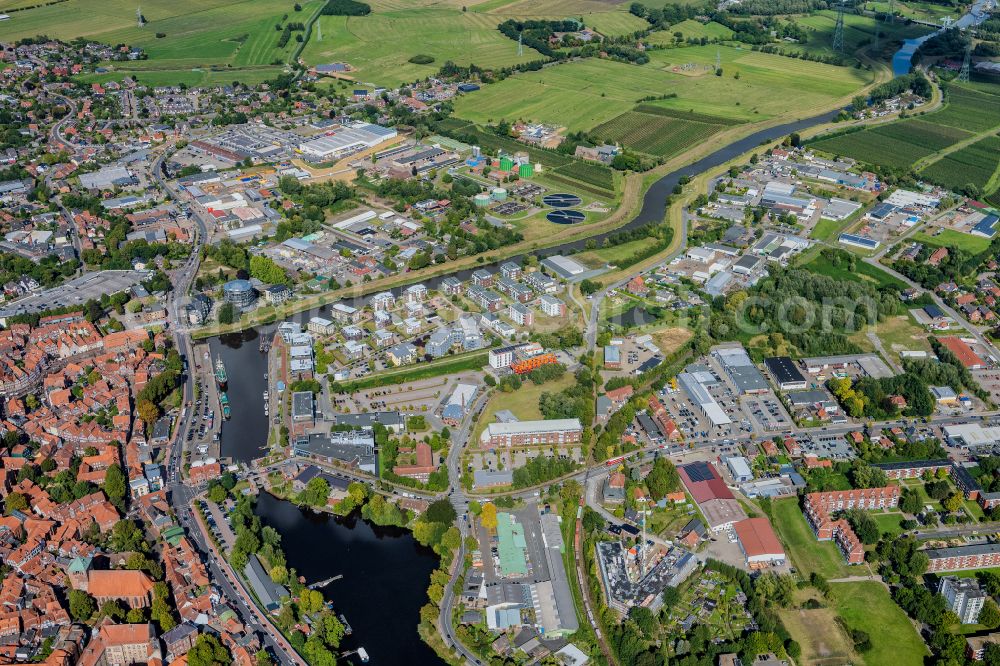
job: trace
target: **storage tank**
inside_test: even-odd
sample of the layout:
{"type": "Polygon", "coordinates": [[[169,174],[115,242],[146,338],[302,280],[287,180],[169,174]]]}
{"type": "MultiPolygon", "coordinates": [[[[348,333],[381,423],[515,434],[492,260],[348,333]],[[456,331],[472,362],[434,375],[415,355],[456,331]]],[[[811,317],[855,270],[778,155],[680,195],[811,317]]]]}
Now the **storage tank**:
{"type": "Polygon", "coordinates": [[[518,168],[518,174],[519,178],[525,179],[530,178],[534,175],[534,169],[532,164],[528,163],[521,163],[518,168]]]}
{"type": "Polygon", "coordinates": [[[534,172],[537,173],[542,173],[543,168],[541,163],[535,163],[534,168],[534,172]]]}
{"type": "Polygon", "coordinates": [[[505,156],[500,159],[500,169],[504,171],[509,171],[513,169],[514,163],[512,158],[505,156]]]}
{"type": "Polygon", "coordinates": [[[483,193],[478,193],[473,198],[473,202],[475,206],[480,207],[487,207],[491,203],[491,199],[490,195],[483,193]]]}
{"type": "Polygon", "coordinates": [[[508,195],[507,190],[501,187],[496,187],[492,189],[490,198],[494,201],[500,202],[506,200],[508,195]]]}

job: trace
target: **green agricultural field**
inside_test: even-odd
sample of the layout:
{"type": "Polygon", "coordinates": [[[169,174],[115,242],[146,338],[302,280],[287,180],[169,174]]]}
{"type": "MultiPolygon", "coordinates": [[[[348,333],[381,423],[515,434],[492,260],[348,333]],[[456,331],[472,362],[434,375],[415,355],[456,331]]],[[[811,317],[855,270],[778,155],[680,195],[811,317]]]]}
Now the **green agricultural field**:
{"type": "Polygon", "coordinates": [[[1000,126],[1000,86],[991,87],[997,92],[992,94],[982,89],[975,89],[952,83],[946,86],[947,106],[942,110],[926,117],[930,121],[938,124],[961,128],[974,132],[983,132],[1000,126]]]}
{"type": "Polygon", "coordinates": [[[667,30],[653,32],[648,39],[649,43],[654,45],[671,44],[675,39],[675,33],[680,32],[685,40],[689,38],[702,39],[700,38],[727,40],[732,38],[734,32],[727,27],[714,21],[704,23],[691,19],[673,25],[667,30]]]}
{"type": "Polygon", "coordinates": [[[961,190],[970,184],[975,186],[980,192],[989,193],[987,186],[992,181],[1000,165],[1000,137],[989,136],[947,155],[923,169],[920,173],[928,180],[953,190],[961,190]]]}
{"type": "Polygon", "coordinates": [[[321,6],[321,0],[302,2],[303,11],[294,13],[286,0],[149,0],[141,5],[147,24],[142,29],[136,26],[136,3],[123,0],[69,0],[57,4],[16,12],[10,20],[0,23],[0,40],[5,41],[42,34],[66,40],[83,37],[111,44],[123,43],[144,48],[150,60],[117,64],[118,77],[136,72],[141,79],[152,83],[195,82],[214,78],[191,70],[232,69],[218,80],[229,82],[236,80],[254,82],[273,77],[282,70],[274,62],[288,60],[297,45],[294,36],[282,49],[277,46],[281,32],[274,29],[286,13],[289,21],[304,22],[321,6]]]}
{"type": "Polygon", "coordinates": [[[975,254],[983,251],[990,246],[990,239],[950,229],[944,229],[933,235],[922,232],[913,235],[911,240],[934,246],[943,246],[961,249],[967,252],[975,254]]]}
{"type": "Polygon", "coordinates": [[[302,57],[310,65],[333,62],[346,62],[356,69],[349,75],[360,81],[393,86],[421,79],[437,72],[446,61],[450,60],[462,65],[475,64],[484,67],[502,67],[541,58],[540,53],[526,47],[522,56],[517,56],[517,44],[500,33],[496,26],[505,19],[492,15],[462,11],[460,6],[419,5],[393,9],[375,1],[371,15],[358,17],[324,16],[319,18],[313,36],[303,50],[302,57]],[[433,63],[421,65],[408,62],[410,58],[419,54],[435,58],[433,63]]]}
{"type": "Polygon", "coordinates": [[[611,36],[616,36],[630,34],[642,30],[648,29],[650,25],[647,21],[630,13],[623,7],[621,11],[601,12],[585,14],[581,17],[585,25],[604,35],[611,36]]]}
{"type": "Polygon", "coordinates": [[[871,636],[873,648],[861,657],[867,666],[880,666],[886,664],[897,666],[919,666],[924,663],[926,652],[923,641],[906,615],[892,600],[887,589],[878,580],[832,584],[832,605],[850,629],[865,631],[871,636]]]}
{"type": "Polygon", "coordinates": [[[845,577],[855,573],[846,563],[837,545],[831,541],[818,541],[803,515],[795,498],[772,501],[773,524],[786,548],[793,564],[806,579],[815,571],[828,579],[845,577]]]}
{"type": "Polygon", "coordinates": [[[660,157],[669,157],[681,153],[723,129],[723,125],[691,121],[673,117],[630,111],[594,128],[590,133],[608,143],[619,143],[632,150],[660,157]]]}
{"type": "Polygon", "coordinates": [[[872,128],[840,135],[810,143],[811,147],[830,154],[848,156],[866,163],[892,167],[908,167],[917,161],[970,136],[969,132],[957,128],[939,125],[931,121],[938,114],[932,114],[919,119],[909,119],[872,128]]]}
{"type": "Polygon", "coordinates": [[[502,120],[532,120],[566,127],[569,131],[587,130],[613,119],[645,97],[673,93],[678,97],[656,102],[657,106],[742,120],[762,120],[795,111],[812,109],[849,95],[870,80],[870,74],[863,71],[765,54],[724,46],[720,48],[725,76],[717,77],[712,73],[717,47],[697,46],[650,52],[651,62],[643,67],[609,60],[590,59],[552,66],[540,71],[517,74],[474,93],[459,97],[455,102],[455,115],[482,124],[502,120]]]}

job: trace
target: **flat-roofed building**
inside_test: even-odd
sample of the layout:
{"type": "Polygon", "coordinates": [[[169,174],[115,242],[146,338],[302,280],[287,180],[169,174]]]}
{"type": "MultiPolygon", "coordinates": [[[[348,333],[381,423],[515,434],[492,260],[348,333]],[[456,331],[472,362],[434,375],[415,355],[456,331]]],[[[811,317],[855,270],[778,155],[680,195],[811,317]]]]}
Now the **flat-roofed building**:
{"type": "Polygon", "coordinates": [[[783,357],[771,357],[764,360],[765,366],[779,388],[783,391],[802,390],[807,388],[807,383],[804,377],[790,357],[785,356],[783,357]]]}
{"type": "Polygon", "coordinates": [[[480,445],[486,447],[544,445],[553,444],[573,444],[581,442],[582,426],[578,418],[529,421],[523,421],[511,423],[490,423],[480,436],[480,445]]]}

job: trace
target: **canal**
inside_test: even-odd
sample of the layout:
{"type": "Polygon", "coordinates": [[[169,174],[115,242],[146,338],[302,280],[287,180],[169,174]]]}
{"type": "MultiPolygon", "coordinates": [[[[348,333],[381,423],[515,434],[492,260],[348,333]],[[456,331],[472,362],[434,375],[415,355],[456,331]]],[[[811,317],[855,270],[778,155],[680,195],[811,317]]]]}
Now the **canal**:
{"type": "MultiPolygon", "coordinates": [[[[331,583],[321,590],[338,613],[343,613],[354,632],[344,640],[340,650],[353,650],[363,646],[370,656],[370,663],[384,665],[436,666],[446,664],[420,638],[417,630],[420,608],[429,601],[426,592],[432,571],[438,566],[438,559],[432,550],[417,543],[409,531],[401,528],[375,526],[360,518],[357,513],[347,517],[313,513],[263,492],[258,498],[255,510],[263,522],[280,532],[287,563],[311,584],[341,574],[341,579],[331,583]]],[[[352,663],[360,663],[355,655],[347,659],[352,663]]]]}

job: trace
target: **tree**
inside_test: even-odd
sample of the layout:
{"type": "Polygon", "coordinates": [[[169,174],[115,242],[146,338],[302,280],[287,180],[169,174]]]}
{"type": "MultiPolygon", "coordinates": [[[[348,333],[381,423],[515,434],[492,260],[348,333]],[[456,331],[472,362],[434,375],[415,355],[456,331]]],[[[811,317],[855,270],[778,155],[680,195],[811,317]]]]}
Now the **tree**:
{"type": "Polygon", "coordinates": [[[24,494],[17,492],[11,492],[6,496],[5,505],[6,513],[9,514],[16,510],[22,512],[28,510],[28,502],[27,498],[24,494]]]}
{"type": "Polygon", "coordinates": [[[125,499],[127,488],[126,478],[121,466],[117,463],[113,463],[107,468],[103,485],[103,489],[108,498],[119,510],[124,511],[125,499]]]}
{"type": "Polygon", "coordinates": [[[141,399],[137,401],[136,410],[140,419],[148,426],[152,426],[160,416],[160,411],[156,404],[149,400],[141,399]]]}
{"type": "Polygon", "coordinates": [[[982,608],[978,619],[978,623],[983,625],[989,629],[994,629],[1000,625],[1000,608],[993,599],[987,599],[982,608]]]}
{"type": "Polygon", "coordinates": [[[218,320],[220,324],[231,324],[236,320],[237,316],[235,306],[231,303],[226,302],[219,306],[218,311],[218,320]]]}
{"type": "Polygon", "coordinates": [[[71,589],[68,594],[69,610],[70,614],[75,621],[87,621],[94,613],[97,607],[94,598],[83,590],[71,589]]]}
{"type": "Polygon", "coordinates": [[[484,528],[491,532],[495,530],[497,526],[497,513],[495,504],[491,502],[487,502],[482,505],[481,518],[481,522],[484,528]]]}
{"type": "Polygon", "coordinates": [[[942,501],[942,507],[949,512],[954,513],[960,510],[963,504],[964,498],[962,493],[958,491],[954,492],[942,501]]]}
{"type": "Polygon", "coordinates": [[[208,496],[209,500],[220,505],[225,501],[228,495],[224,487],[220,484],[213,484],[209,489],[208,496]]]}
{"type": "Polygon", "coordinates": [[[198,637],[194,645],[187,654],[187,662],[189,666],[229,666],[232,662],[232,657],[228,649],[220,643],[219,639],[210,634],[202,633],[198,637]]]}
{"type": "Polygon", "coordinates": [[[451,502],[446,499],[440,499],[429,505],[425,513],[426,520],[441,523],[447,525],[451,525],[457,519],[457,513],[451,502]]]}
{"type": "Polygon", "coordinates": [[[118,521],[112,529],[109,541],[109,545],[114,552],[140,551],[145,553],[148,549],[142,530],[133,521],[126,519],[118,521]]]}
{"type": "Polygon", "coordinates": [[[905,489],[900,501],[900,510],[910,515],[919,513],[922,507],[920,497],[916,492],[910,489],[905,489]]]}
{"type": "Polygon", "coordinates": [[[652,469],[645,479],[648,488],[652,499],[658,501],[677,488],[679,481],[679,476],[675,467],[666,457],[660,457],[655,460],[652,469]]]}

